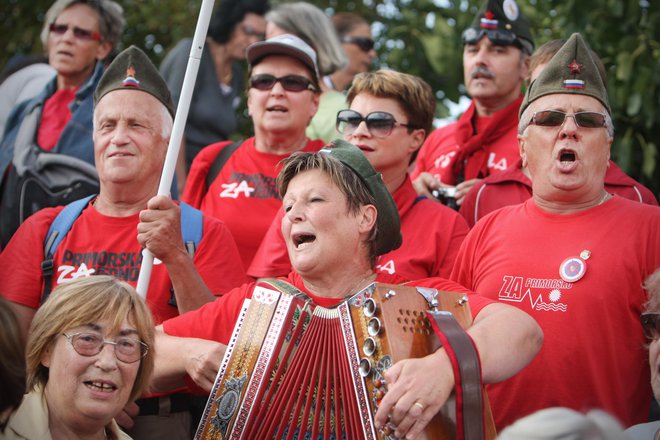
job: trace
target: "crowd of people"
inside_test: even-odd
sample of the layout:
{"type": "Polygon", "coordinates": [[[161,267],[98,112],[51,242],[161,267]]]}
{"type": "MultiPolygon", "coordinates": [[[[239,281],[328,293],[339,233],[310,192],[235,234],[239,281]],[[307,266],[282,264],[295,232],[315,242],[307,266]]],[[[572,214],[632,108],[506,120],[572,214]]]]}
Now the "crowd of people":
{"type": "MultiPolygon", "coordinates": [[[[620,170],[609,154],[615,135],[605,67],[584,36],[577,33],[535,48],[532,28],[514,0],[486,0],[462,36],[464,82],[471,104],[456,122],[434,130],[435,93],[422,78],[388,69],[371,69],[377,54],[369,22],[348,11],[331,16],[306,2],[283,3],[271,9],[266,0],[222,0],[211,19],[185,129],[172,197],[157,195],[192,40],[179,41],[158,69],[138,46],[116,53],[124,25],[122,7],[113,0],[56,0],[44,18],[42,38],[48,57],[48,80],[12,108],[0,138],[0,322],[0,405],[0,438],[19,439],[192,439],[245,305],[266,278],[319,308],[332,309],[376,282],[465,293],[473,323],[464,332],[476,351],[495,426],[503,439],[624,438],[651,439],[660,437],[660,313],[660,210],[655,194],[620,170]],[[36,207],[27,219],[9,215],[21,170],[16,164],[22,150],[84,161],[94,168],[99,192],[61,206],[36,207]],[[148,289],[140,295],[136,291],[145,248],[156,258],[148,289]],[[239,103],[245,98],[255,136],[240,140],[237,134],[239,103]]],[[[416,439],[461,384],[453,350],[446,344],[421,358],[399,360],[383,372],[387,392],[379,397],[372,423],[397,438],[416,439]]]]}

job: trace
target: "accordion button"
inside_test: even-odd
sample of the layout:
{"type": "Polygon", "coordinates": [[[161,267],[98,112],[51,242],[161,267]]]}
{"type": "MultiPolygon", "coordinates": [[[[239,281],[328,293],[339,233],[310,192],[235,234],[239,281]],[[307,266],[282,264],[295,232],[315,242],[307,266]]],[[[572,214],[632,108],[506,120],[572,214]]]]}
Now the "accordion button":
{"type": "Polygon", "coordinates": [[[372,299],[374,298],[370,298],[365,301],[363,308],[363,312],[366,317],[371,317],[375,315],[377,308],[376,302],[372,299]]]}
{"type": "Polygon", "coordinates": [[[365,355],[366,356],[372,356],[376,351],[377,344],[375,340],[371,337],[367,338],[366,338],[363,344],[363,351],[365,355]]]}
{"type": "Polygon", "coordinates": [[[379,319],[377,318],[372,318],[368,321],[367,328],[368,334],[373,337],[379,334],[381,328],[381,324],[379,319]]]}
{"type": "Polygon", "coordinates": [[[372,369],[371,363],[368,359],[364,358],[360,360],[359,367],[359,372],[362,377],[368,377],[371,372],[371,367],[372,369]]]}

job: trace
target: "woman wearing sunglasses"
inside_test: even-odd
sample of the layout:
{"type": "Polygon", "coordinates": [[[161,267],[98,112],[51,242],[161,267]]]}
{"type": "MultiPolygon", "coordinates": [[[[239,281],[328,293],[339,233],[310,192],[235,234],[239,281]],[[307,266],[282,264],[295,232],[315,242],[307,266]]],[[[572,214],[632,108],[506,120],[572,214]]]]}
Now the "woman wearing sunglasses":
{"type": "Polygon", "coordinates": [[[341,12],[332,16],[332,22],[338,35],[348,59],[348,63],[343,68],[339,69],[323,78],[326,85],[334,90],[343,91],[349,87],[357,74],[371,70],[373,62],[376,57],[376,53],[369,23],[362,17],[356,14],[348,12],[341,12]]]}
{"type": "MultiPolygon", "coordinates": [[[[346,140],[358,146],[375,169],[380,173],[397,206],[400,218],[403,243],[401,247],[379,257],[375,270],[380,272],[395,273],[411,280],[437,276],[448,277],[460,245],[468,231],[467,224],[459,214],[444,205],[417,195],[407,172],[410,164],[431,129],[435,106],[435,100],[430,86],[419,77],[388,70],[357,74],[348,95],[350,109],[340,111],[337,115],[336,127],[346,140]]],[[[259,277],[287,275],[291,268],[280,226],[280,217],[273,222],[248,272],[250,276],[259,277]]]]}
{"type": "Polygon", "coordinates": [[[644,281],[644,287],[648,295],[648,300],[644,306],[644,311],[640,317],[641,322],[648,345],[651,382],[654,398],[655,417],[650,418],[651,422],[634,425],[626,430],[627,438],[635,439],[654,440],[660,438],[660,420],[657,419],[657,409],[660,402],[660,267],[644,281]]]}
{"type": "MultiPolygon", "coordinates": [[[[308,43],[317,52],[319,71],[321,77],[328,75],[345,66],[347,62],[347,58],[329,17],[317,6],[304,2],[295,2],[280,4],[266,15],[267,23],[266,34],[268,38],[288,33],[296,35],[308,43]]],[[[336,138],[337,134],[334,128],[334,119],[337,111],[346,107],[345,95],[329,87],[321,81],[319,85],[321,91],[318,112],[307,127],[307,136],[312,139],[318,138],[328,142],[336,138]]]]}
{"type": "Polygon", "coordinates": [[[304,131],[317,110],[320,92],[316,55],[313,49],[298,37],[291,35],[284,35],[250,45],[246,54],[250,69],[247,101],[248,111],[253,121],[255,136],[240,143],[224,142],[211,145],[203,149],[193,161],[182,199],[206,213],[221,219],[230,229],[240,252],[244,267],[248,267],[267,229],[281,204],[274,183],[279,167],[279,162],[295,151],[317,151],[325,144],[320,140],[310,140],[304,131]]]}
{"type": "MultiPolygon", "coordinates": [[[[122,6],[111,0],[57,0],[47,11],[41,35],[42,42],[47,51],[49,64],[56,70],[56,75],[36,97],[18,104],[13,110],[5,128],[4,135],[0,143],[0,176],[5,176],[14,154],[14,149],[26,149],[36,144],[39,149],[78,158],[94,166],[94,153],[92,137],[93,94],[104,70],[104,62],[116,46],[125,25],[122,6]]],[[[7,241],[13,232],[3,231],[3,240],[7,241]]],[[[19,218],[18,212],[12,214],[19,218]]],[[[16,226],[21,223],[17,218],[16,226]]]]}
{"type": "Polygon", "coordinates": [[[154,365],[154,354],[153,350],[154,330],[150,311],[131,286],[112,277],[100,275],[82,278],[59,285],[36,314],[32,323],[27,348],[28,391],[21,405],[9,420],[3,439],[130,439],[115,423],[114,418],[128,402],[140,395],[147,387],[154,365]]]}

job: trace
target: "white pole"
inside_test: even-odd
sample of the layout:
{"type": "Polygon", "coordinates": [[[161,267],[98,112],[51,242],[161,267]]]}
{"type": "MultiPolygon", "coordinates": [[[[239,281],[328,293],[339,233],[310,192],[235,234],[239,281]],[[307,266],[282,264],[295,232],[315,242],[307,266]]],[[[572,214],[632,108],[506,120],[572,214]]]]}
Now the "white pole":
{"type": "MultiPolygon", "coordinates": [[[[180,97],[177,107],[171,135],[158,190],[158,195],[169,195],[177,162],[194,87],[211,15],[213,10],[214,0],[202,0],[201,7],[185,74],[180,97]]],[[[146,247],[143,251],[143,257],[136,289],[140,296],[145,300],[150,280],[154,257],[146,247]]]]}

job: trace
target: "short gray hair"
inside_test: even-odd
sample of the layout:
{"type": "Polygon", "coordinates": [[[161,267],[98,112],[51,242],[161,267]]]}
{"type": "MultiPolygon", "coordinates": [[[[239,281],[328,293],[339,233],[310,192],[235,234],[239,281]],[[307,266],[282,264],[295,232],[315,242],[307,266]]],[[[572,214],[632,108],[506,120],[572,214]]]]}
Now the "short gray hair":
{"type": "MultiPolygon", "coordinates": [[[[518,130],[518,135],[524,135],[526,130],[531,123],[533,115],[537,110],[532,107],[534,106],[530,104],[523,112],[519,119],[518,130]]],[[[611,117],[607,111],[605,111],[605,126],[608,135],[610,139],[614,139],[614,127],[613,122],[611,117]]]]}
{"type": "Polygon", "coordinates": [[[627,438],[620,423],[612,416],[602,410],[592,410],[585,414],[572,409],[561,407],[554,407],[541,410],[520,419],[502,431],[498,437],[499,440],[556,440],[568,438],[578,440],[623,440],[627,438]]]}
{"type": "Polygon", "coordinates": [[[304,2],[296,2],[282,4],[273,9],[266,14],[266,20],[272,22],[284,30],[297,36],[305,41],[316,51],[321,75],[328,75],[344,67],[347,63],[347,57],[338,37],[330,18],[318,7],[304,2]]]}
{"type": "Polygon", "coordinates": [[[40,36],[45,48],[50,30],[49,28],[64,10],[76,4],[83,4],[88,6],[97,12],[99,18],[100,32],[104,40],[110,42],[114,49],[118,44],[126,23],[123,14],[123,9],[121,5],[114,1],[110,0],[56,0],[51,7],[47,11],[40,36]]]}

